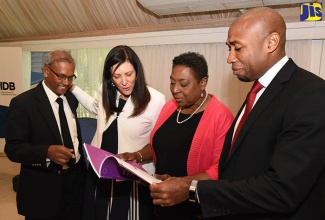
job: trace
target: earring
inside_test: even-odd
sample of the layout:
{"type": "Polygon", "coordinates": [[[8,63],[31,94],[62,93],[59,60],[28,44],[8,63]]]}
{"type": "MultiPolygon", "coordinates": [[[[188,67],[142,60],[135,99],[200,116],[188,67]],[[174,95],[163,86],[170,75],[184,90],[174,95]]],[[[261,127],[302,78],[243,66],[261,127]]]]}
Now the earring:
{"type": "Polygon", "coordinates": [[[201,91],[201,98],[203,98],[203,91],[201,91]]]}
{"type": "Polygon", "coordinates": [[[113,82],[111,83],[114,88],[115,86],[115,84],[113,82]]]}

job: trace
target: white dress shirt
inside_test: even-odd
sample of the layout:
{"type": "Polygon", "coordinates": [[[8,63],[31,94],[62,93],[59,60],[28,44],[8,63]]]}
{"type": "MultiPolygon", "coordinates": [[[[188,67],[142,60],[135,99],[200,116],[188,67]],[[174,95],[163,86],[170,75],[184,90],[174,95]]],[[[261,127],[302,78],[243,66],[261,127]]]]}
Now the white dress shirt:
{"type": "MultiPolygon", "coordinates": [[[[65,112],[69,128],[69,129],[73,144],[77,163],[80,158],[80,154],[78,150],[79,143],[77,131],[77,127],[76,123],[75,116],[72,112],[65,96],[63,95],[59,96],[49,89],[43,81],[42,84],[49,100],[51,104],[51,105],[61,134],[60,120],[59,115],[59,105],[56,101],[57,98],[60,97],[63,99],[64,110],[65,112]]],[[[62,139],[62,134],[61,137],[62,139]]]]}
{"type": "MultiPolygon", "coordinates": [[[[252,108],[252,110],[255,104],[261,96],[267,87],[269,85],[276,75],[289,59],[287,56],[284,56],[284,57],[269,69],[262,77],[258,79],[259,83],[264,87],[256,94],[256,97],[253,105],[252,108]]],[[[236,122],[235,129],[234,127],[233,137],[235,133],[235,132],[242,117],[245,111],[246,105],[242,110],[236,122]]]]}

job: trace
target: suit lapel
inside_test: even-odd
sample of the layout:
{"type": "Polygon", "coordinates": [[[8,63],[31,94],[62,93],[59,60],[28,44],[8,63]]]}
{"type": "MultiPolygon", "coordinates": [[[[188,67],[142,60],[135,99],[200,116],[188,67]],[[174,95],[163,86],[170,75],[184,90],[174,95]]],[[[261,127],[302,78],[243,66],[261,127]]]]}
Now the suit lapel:
{"type": "Polygon", "coordinates": [[[83,145],[82,140],[80,125],[78,119],[76,109],[77,111],[78,104],[77,100],[71,92],[67,92],[65,95],[66,97],[71,110],[75,118],[77,129],[77,131],[79,143],[78,149],[79,147],[79,152],[81,155],[83,151],[82,150],[83,145]]]}
{"type": "MultiPolygon", "coordinates": [[[[264,110],[270,103],[280,92],[283,88],[283,84],[289,80],[297,66],[290,58],[289,60],[277,74],[265,90],[254,106],[251,112],[244,123],[239,133],[232,149],[229,155],[228,154],[231,143],[235,125],[236,121],[235,120],[233,124],[227,135],[225,144],[224,146],[225,148],[220,159],[220,167],[221,169],[225,167],[227,163],[241,146],[241,144],[250,128],[258,118],[264,110]]],[[[244,103],[237,115],[236,118],[237,119],[245,103],[244,103]]]]}
{"type": "MultiPolygon", "coordinates": [[[[53,110],[45,91],[41,82],[35,88],[35,98],[38,103],[37,105],[40,111],[40,114],[46,122],[50,128],[54,135],[58,140],[61,144],[62,142],[61,137],[58,125],[56,119],[54,115],[53,110]]],[[[83,157],[82,144],[81,131],[79,123],[76,112],[78,102],[76,102],[74,97],[72,93],[68,92],[65,95],[67,99],[72,112],[74,114],[77,126],[77,130],[79,143],[78,149],[79,147],[79,152],[83,157]]]]}
{"type": "Polygon", "coordinates": [[[65,97],[66,97],[71,110],[75,117],[76,119],[76,108],[77,110],[75,103],[73,94],[69,92],[68,91],[65,95],[65,97]]]}
{"type": "Polygon", "coordinates": [[[47,96],[43,87],[42,83],[43,82],[39,83],[35,89],[35,97],[37,101],[39,104],[37,105],[40,111],[40,114],[46,122],[57,139],[61,142],[62,142],[59,130],[56,119],[55,118],[51,104],[47,96]]]}

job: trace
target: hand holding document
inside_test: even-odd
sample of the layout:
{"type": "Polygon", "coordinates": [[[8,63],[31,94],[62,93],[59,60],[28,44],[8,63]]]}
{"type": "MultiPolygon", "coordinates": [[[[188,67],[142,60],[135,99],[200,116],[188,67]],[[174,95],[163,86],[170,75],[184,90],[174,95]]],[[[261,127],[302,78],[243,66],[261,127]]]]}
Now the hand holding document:
{"type": "Polygon", "coordinates": [[[156,182],[154,183],[162,182],[151,175],[140,165],[132,161],[124,161],[116,155],[96,147],[92,146],[88,144],[84,143],[84,147],[87,155],[87,158],[91,165],[93,169],[99,178],[109,179],[124,180],[131,180],[136,181],[140,179],[150,184],[156,182]]]}

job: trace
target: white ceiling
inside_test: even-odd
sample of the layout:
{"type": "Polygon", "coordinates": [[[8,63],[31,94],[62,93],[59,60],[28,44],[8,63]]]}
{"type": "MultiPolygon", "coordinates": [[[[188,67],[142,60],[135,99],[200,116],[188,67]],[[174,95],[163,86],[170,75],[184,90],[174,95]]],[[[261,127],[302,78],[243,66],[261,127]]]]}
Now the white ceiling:
{"type": "MultiPolygon", "coordinates": [[[[212,11],[175,14],[159,16],[145,8],[141,4],[135,0],[0,0],[0,42],[28,41],[85,37],[102,36],[135,33],[172,30],[178,30],[219,27],[228,27],[232,21],[241,14],[240,9],[231,9],[212,11]]],[[[279,2],[279,5],[272,5],[284,18],[286,22],[298,22],[299,18],[300,8],[299,3],[291,3],[291,0],[285,1],[272,0],[241,0],[237,1],[231,0],[227,1],[233,4],[246,2],[247,6],[239,5],[235,6],[242,9],[256,6],[260,6],[261,2],[265,4],[270,1],[274,3],[279,2]]],[[[152,0],[150,1],[171,2],[173,0],[152,0]]],[[[176,0],[179,1],[194,1],[192,0],[176,0]]],[[[199,1],[211,1],[209,0],[196,0],[199,1]]]]}

